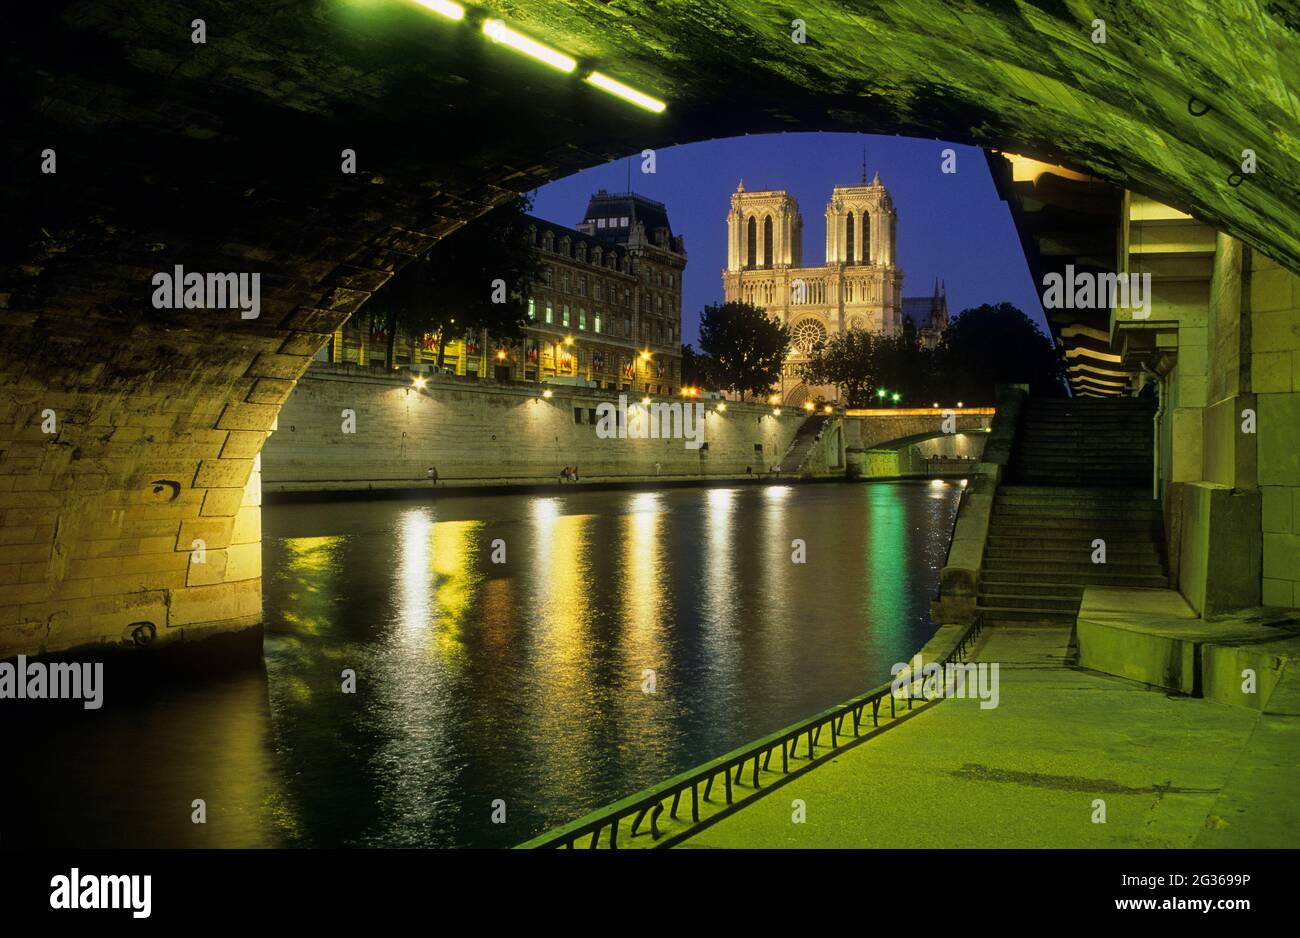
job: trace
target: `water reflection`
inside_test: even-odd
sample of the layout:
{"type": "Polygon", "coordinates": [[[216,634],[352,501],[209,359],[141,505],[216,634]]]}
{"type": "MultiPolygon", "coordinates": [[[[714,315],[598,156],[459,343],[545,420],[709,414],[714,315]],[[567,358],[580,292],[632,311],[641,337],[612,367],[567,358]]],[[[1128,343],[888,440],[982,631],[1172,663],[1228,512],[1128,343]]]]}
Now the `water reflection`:
{"type": "Polygon", "coordinates": [[[954,485],[873,484],[747,487],[440,499],[432,503],[365,502],[267,507],[264,516],[265,670],[149,692],[106,708],[98,719],[59,713],[43,730],[28,726],[29,741],[59,739],[43,766],[15,783],[3,802],[26,816],[0,818],[6,841],[87,845],[511,845],[877,684],[929,636],[928,603],[937,583],[960,487],[954,485]],[[188,823],[194,797],[208,798],[209,825],[188,823]],[[494,800],[506,802],[507,824],[490,823],[494,800]],[[796,563],[795,540],[804,542],[805,563],[796,563]],[[343,692],[348,672],[355,676],[356,694],[343,692]]]}

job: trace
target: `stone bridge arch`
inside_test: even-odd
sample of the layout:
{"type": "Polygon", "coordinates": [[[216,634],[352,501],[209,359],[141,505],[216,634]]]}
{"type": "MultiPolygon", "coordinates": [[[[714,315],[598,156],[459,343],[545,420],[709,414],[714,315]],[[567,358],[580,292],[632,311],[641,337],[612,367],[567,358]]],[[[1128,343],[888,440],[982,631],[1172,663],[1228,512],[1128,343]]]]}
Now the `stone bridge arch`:
{"type": "Polygon", "coordinates": [[[902,133],[1012,149],[1096,175],[1187,211],[1300,271],[1300,154],[1293,145],[1300,78],[1300,24],[1290,6],[1242,0],[1196,14],[1169,0],[1133,0],[1088,11],[1108,22],[1107,44],[1090,42],[1090,24],[1063,5],[1027,2],[956,9],[936,0],[810,1],[800,7],[808,42],[794,43],[786,14],[751,0],[710,0],[671,6],[625,0],[599,5],[569,0],[486,2],[455,24],[413,4],[273,0],[200,12],[173,0],[65,0],[27,9],[28,25],[2,52],[6,93],[0,286],[0,655],[134,641],[154,633],[162,642],[250,626],[261,618],[255,459],[278,411],[315,350],[399,268],[457,227],[520,190],[643,149],[743,133],[818,130],[902,133]],[[669,103],[664,115],[648,115],[487,43],[475,24],[489,13],[669,103]],[[256,320],[228,311],[153,308],[151,276],[174,269],[260,273],[261,307],[256,320]],[[1228,180],[1244,147],[1256,150],[1260,173],[1235,186],[1228,180]],[[206,43],[192,42],[194,16],[205,16],[206,43]],[[357,173],[342,173],[343,150],[355,150],[357,173]],[[193,541],[205,542],[208,561],[192,563],[193,541]],[[1225,76],[1224,63],[1260,64],[1225,76]]]}

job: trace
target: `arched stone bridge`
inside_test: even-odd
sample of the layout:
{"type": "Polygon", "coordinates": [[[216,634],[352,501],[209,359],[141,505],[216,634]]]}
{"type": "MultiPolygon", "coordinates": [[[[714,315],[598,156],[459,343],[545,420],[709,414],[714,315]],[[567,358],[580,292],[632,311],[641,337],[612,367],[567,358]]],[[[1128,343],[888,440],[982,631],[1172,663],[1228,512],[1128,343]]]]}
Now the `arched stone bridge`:
{"type": "Polygon", "coordinates": [[[849,446],[864,449],[891,449],[952,433],[989,429],[995,410],[991,408],[939,408],[870,409],[851,409],[845,412],[851,427],[847,438],[849,446]]]}
{"type": "Polygon", "coordinates": [[[640,0],[491,0],[470,6],[468,19],[454,23],[406,0],[281,0],[196,7],[171,0],[58,0],[24,9],[25,22],[4,39],[3,229],[0,263],[0,655],[147,639],[170,640],[252,625],[261,617],[255,460],[279,409],[316,348],[399,268],[450,231],[517,191],[641,149],[744,133],[801,130],[903,133],[1005,148],[1077,168],[1187,211],[1300,271],[1300,148],[1296,144],[1300,14],[1293,3],[1231,0],[1194,9],[1172,0],[1096,3],[1084,13],[1054,0],[958,5],[928,0],[805,0],[795,12],[755,0],[705,0],[671,5],[640,0]],[[259,316],[244,320],[237,310],[157,309],[151,302],[155,272],[186,271],[259,273],[259,316]],[[577,58],[582,68],[567,78],[487,42],[478,25],[491,14],[577,58]],[[584,85],[579,77],[593,67],[669,102],[667,112],[653,116],[584,85]],[[1231,183],[1243,148],[1257,152],[1259,174],[1231,183]],[[342,150],[355,149],[358,173],[341,173],[342,150]],[[1106,20],[1106,44],[1091,42],[1094,17],[1106,20]],[[196,15],[205,18],[206,43],[193,43],[196,15]],[[806,43],[791,40],[795,15],[806,27],[806,43]],[[194,563],[195,541],[206,545],[205,563],[194,563]]]}

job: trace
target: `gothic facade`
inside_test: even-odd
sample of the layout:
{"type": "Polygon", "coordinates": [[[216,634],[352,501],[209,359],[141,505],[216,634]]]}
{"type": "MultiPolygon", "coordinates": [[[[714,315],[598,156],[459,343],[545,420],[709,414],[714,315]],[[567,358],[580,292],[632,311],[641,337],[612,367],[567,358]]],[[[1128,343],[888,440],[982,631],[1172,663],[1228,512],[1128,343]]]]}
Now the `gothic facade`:
{"type": "MultiPolygon", "coordinates": [[[[796,406],[817,396],[833,400],[838,396],[834,388],[809,387],[797,373],[813,348],[831,336],[853,328],[892,335],[902,329],[905,308],[902,293],[903,273],[895,261],[897,215],[890,195],[877,175],[866,184],[835,187],[826,209],[825,262],[820,267],[804,266],[802,255],[803,219],[796,199],[784,190],[747,191],[742,181],[732,196],[728,220],[728,264],[723,274],[724,300],[755,304],[792,329],[792,345],[778,389],[782,402],[796,406]]],[[[946,301],[940,306],[936,295],[934,314],[918,325],[924,341],[934,341],[947,322],[946,301]]]]}

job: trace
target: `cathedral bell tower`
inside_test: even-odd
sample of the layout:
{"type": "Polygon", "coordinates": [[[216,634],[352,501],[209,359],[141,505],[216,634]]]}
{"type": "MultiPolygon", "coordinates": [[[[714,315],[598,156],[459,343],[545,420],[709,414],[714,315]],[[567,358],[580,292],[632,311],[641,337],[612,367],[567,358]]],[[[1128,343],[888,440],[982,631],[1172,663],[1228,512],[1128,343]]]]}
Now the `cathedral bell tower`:
{"type": "Polygon", "coordinates": [[[802,246],[803,222],[797,201],[784,190],[746,191],[742,180],[732,198],[727,220],[728,232],[728,271],[798,267],[802,264],[802,246]]]}
{"type": "Polygon", "coordinates": [[[836,187],[826,210],[827,233],[826,258],[828,264],[862,265],[890,267],[895,264],[896,216],[890,195],[876,174],[871,183],[856,186],[836,187]]]}

